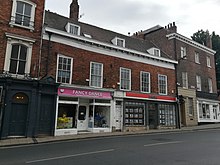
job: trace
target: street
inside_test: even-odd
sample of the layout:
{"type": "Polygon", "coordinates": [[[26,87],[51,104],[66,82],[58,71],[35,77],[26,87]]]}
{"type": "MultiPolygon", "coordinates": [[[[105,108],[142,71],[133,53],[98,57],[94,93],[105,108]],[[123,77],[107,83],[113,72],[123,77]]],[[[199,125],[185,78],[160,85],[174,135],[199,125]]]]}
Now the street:
{"type": "Polygon", "coordinates": [[[220,160],[219,156],[220,150],[220,132],[219,128],[214,130],[210,130],[168,133],[162,133],[148,134],[124,136],[99,138],[69,141],[37,144],[32,145],[5,147],[0,148],[0,164],[3,165],[66,165],[121,165],[220,165],[220,160]]]}

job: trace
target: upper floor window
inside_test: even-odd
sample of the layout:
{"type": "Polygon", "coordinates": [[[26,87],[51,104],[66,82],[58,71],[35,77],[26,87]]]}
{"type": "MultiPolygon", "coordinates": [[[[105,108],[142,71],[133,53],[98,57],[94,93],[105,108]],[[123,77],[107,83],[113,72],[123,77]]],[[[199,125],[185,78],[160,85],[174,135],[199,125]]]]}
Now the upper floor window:
{"type": "Polygon", "coordinates": [[[184,88],[188,88],[188,73],[186,72],[182,72],[182,87],[184,88]]]}
{"type": "Polygon", "coordinates": [[[208,81],[209,93],[213,93],[213,92],[212,79],[210,78],[208,78],[208,81]]]}
{"type": "Polygon", "coordinates": [[[120,89],[123,90],[131,90],[131,70],[126,68],[120,68],[120,89]]]}
{"type": "Polygon", "coordinates": [[[101,88],[103,84],[103,64],[99,63],[91,62],[90,65],[90,86],[96,87],[100,87],[101,88]]]}
{"type": "Polygon", "coordinates": [[[158,57],[162,56],[160,54],[160,49],[155,48],[151,48],[147,50],[149,54],[150,53],[151,55],[160,56],[158,57]]]}
{"type": "Polygon", "coordinates": [[[16,38],[19,36],[15,36],[15,38],[11,38],[14,36],[10,34],[6,34],[6,35],[8,38],[7,44],[5,61],[4,70],[6,72],[13,75],[16,75],[16,77],[19,77],[19,75],[28,75],[30,74],[30,70],[32,51],[32,45],[34,41],[35,40],[27,39],[22,40],[22,37],[16,38]]]}
{"type": "Polygon", "coordinates": [[[60,83],[65,83],[69,84],[71,83],[72,75],[72,66],[73,60],[72,58],[61,55],[58,55],[57,62],[57,70],[56,81],[60,83]]]}
{"type": "Polygon", "coordinates": [[[141,71],[140,76],[140,83],[141,87],[140,85],[141,89],[141,93],[142,92],[150,93],[150,73],[141,71]]]}
{"type": "Polygon", "coordinates": [[[113,39],[112,38],[112,43],[115,45],[122,47],[125,47],[125,39],[120,38],[116,37],[113,39]]]}
{"type": "Polygon", "coordinates": [[[181,47],[181,58],[186,58],[186,47],[181,47]]]}
{"type": "Polygon", "coordinates": [[[166,95],[167,95],[167,76],[165,75],[160,75],[159,73],[158,78],[158,82],[159,94],[166,95]]]}
{"type": "Polygon", "coordinates": [[[207,56],[207,67],[211,67],[211,60],[209,56],[207,56]]]}
{"type": "Polygon", "coordinates": [[[66,28],[67,32],[75,35],[80,35],[80,26],[70,23],[67,23],[66,28]]]}
{"type": "Polygon", "coordinates": [[[200,64],[199,53],[197,52],[195,52],[195,63],[200,64]]]}
{"type": "Polygon", "coordinates": [[[198,86],[196,86],[198,91],[201,91],[201,77],[197,75],[196,78],[196,85],[198,86]]]}
{"type": "Polygon", "coordinates": [[[26,0],[13,0],[13,2],[11,18],[10,24],[12,25],[19,26],[33,30],[34,28],[34,22],[35,12],[36,4],[30,1],[26,0]]]}

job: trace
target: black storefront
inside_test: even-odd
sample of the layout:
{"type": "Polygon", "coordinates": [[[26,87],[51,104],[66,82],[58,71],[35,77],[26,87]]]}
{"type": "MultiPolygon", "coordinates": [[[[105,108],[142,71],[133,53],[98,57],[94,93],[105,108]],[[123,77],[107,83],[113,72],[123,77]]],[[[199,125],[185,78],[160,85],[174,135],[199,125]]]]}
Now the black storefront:
{"type": "Polygon", "coordinates": [[[34,137],[48,135],[53,135],[54,133],[56,102],[56,94],[58,86],[55,82],[53,78],[47,77],[41,80],[25,79],[18,79],[10,77],[2,77],[0,80],[1,93],[0,108],[0,135],[1,139],[13,137],[34,137]]]}

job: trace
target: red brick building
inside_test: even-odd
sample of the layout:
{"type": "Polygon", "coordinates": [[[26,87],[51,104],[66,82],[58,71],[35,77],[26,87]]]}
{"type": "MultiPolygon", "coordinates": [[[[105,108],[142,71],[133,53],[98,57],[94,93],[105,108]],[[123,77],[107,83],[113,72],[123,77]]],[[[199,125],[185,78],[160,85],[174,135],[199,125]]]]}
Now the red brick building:
{"type": "MultiPolygon", "coordinates": [[[[207,47],[196,42],[178,33],[175,23],[172,23],[165,27],[157,26],[144,31],[138,34],[135,34],[135,36],[146,40],[152,42],[156,45],[165,53],[170,55],[178,61],[177,69],[177,73],[178,93],[181,99],[181,105],[180,103],[181,112],[182,124],[186,126],[193,125],[197,125],[198,123],[211,122],[220,122],[219,109],[219,102],[217,96],[216,76],[215,71],[215,61],[214,57],[215,51],[212,51],[211,44],[207,47]]],[[[207,43],[211,43],[210,38],[208,38],[209,42],[207,43]]]]}
{"type": "Polygon", "coordinates": [[[127,36],[78,21],[78,2],[73,0],[70,9],[70,19],[52,12],[46,11],[43,38],[43,44],[41,66],[41,76],[48,74],[55,78],[57,83],[61,83],[58,92],[55,129],[55,135],[72,134],[76,134],[81,131],[98,132],[110,132],[114,130],[133,130],[163,128],[174,128],[178,126],[178,113],[176,106],[175,65],[177,62],[161,51],[151,42],[127,36]]]}
{"type": "Polygon", "coordinates": [[[24,0],[2,0],[0,4],[0,137],[2,138],[22,136],[36,136],[42,134],[51,135],[53,134],[54,118],[55,100],[56,84],[52,81],[49,82],[50,78],[47,78],[47,75],[42,75],[45,79],[39,79],[40,71],[40,66],[42,43],[42,28],[44,13],[44,1],[24,0]]]}

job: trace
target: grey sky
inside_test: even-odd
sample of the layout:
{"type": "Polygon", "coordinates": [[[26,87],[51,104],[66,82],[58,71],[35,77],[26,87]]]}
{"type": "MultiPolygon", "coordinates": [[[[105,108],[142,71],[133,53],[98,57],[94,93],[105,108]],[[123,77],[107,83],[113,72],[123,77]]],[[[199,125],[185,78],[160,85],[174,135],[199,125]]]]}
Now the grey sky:
{"type": "MultiPolygon", "coordinates": [[[[214,31],[220,35],[220,18],[219,14],[220,6],[220,0],[78,0],[80,7],[80,15],[84,15],[80,19],[80,21],[114,31],[127,35],[129,31],[132,35],[133,33],[141,30],[145,30],[156,25],[165,26],[170,23],[175,22],[178,28],[178,33],[189,37],[195,32],[201,29],[205,30],[214,31]]],[[[46,0],[46,9],[68,17],[69,15],[69,6],[72,0],[46,0]]]]}

